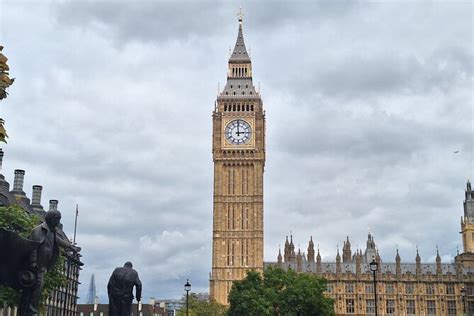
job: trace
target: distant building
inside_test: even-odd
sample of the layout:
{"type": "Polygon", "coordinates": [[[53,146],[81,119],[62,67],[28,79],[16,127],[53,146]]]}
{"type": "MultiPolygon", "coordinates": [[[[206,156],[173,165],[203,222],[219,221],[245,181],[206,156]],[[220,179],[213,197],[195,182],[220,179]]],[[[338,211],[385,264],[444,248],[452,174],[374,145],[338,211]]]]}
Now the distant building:
{"type": "Polygon", "coordinates": [[[373,315],[375,310],[373,274],[369,269],[369,263],[374,259],[379,265],[379,269],[376,274],[377,284],[377,308],[380,315],[463,315],[463,311],[468,315],[474,315],[474,193],[468,180],[464,203],[464,215],[461,219],[461,229],[463,244],[463,253],[457,255],[451,263],[443,263],[437,250],[435,263],[422,263],[417,249],[415,262],[403,263],[397,251],[393,262],[383,262],[380,257],[373,236],[369,233],[365,251],[357,249],[353,254],[349,237],[344,241],[341,256],[338,249],[336,255],[335,262],[322,262],[319,248],[315,254],[314,241],[310,238],[306,254],[299,249],[296,253],[292,237],[286,238],[283,256],[279,250],[276,262],[266,262],[265,267],[276,266],[286,269],[292,269],[299,272],[315,274],[328,280],[326,295],[335,300],[335,310],[338,315],[373,315]],[[465,297],[461,294],[464,289],[465,297]]]}
{"type": "MultiPolygon", "coordinates": [[[[167,310],[159,305],[159,304],[154,302],[150,302],[150,304],[136,304],[132,304],[132,312],[131,316],[168,316],[167,310]]],[[[109,306],[108,304],[97,304],[78,304],[78,316],[109,316],[108,310],[109,306]]]]}
{"type": "MultiPolygon", "coordinates": [[[[66,286],[54,290],[44,302],[46,309],[45,315],[52,316],[60,315],[63,316],[72,316],[77,314],[77,306],[79,278],[79,273],[83,264],[80,259],[81,255],[78,253],[73,253],[65,252],[66,259],[63,271],[68,281],[66,286]]],[[[18,169],[14,171],[14,177],[13,188],[10,192],[10,184],[6,181],[4,176],[1,172],[4,153],[0,148],[0,206],[20,205],[28,214],[35,214],[43,217],[46,213],[41,203],[42,186],[38,185],[33,186],[31,202],[23,190],[25,171],[18,169]]],[[[16,308],[12,309],[8,308],[5,311],[0,308],[0,315],[6,314],[12,316],[16,316],[16,308]]],[[[58,237],[70,242],[63,230],[61,225],[58,230],[58,237]]],[[[49,210],[57,210],[58,204],[58,200],[50,200],[49,210]]]]}
{"type": "Polygon", "coordinates": [[[159,299],[155,301],[159,306],[165,309],[167,313],[166,316],[176,316],[179,310],[183,308],[185,305],[182,299],[159,299]]]}

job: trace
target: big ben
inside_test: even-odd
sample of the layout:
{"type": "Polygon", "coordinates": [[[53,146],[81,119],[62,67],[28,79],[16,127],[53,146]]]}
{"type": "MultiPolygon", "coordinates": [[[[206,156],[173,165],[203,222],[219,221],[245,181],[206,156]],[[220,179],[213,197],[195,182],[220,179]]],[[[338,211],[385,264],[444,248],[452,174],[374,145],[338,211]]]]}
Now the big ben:
{"type": "Polygon", "coordinates": [[[218,302],[227,305],[232,282],[244,278],[248,270],[263,271],[263,215],[264,211],[263,194],[263,177],[265,161],[265,115],[262,101],[253,84],[251,60],[245,45],[242,28],[242,16],[240,12],[238,35],[234,49],[229,59],[226,86],[217,98],[215,108],[212,115],[213,129],[212,147],[214,168],[213,223],[212,272],[210,278],[210,297],[218,302]]]}

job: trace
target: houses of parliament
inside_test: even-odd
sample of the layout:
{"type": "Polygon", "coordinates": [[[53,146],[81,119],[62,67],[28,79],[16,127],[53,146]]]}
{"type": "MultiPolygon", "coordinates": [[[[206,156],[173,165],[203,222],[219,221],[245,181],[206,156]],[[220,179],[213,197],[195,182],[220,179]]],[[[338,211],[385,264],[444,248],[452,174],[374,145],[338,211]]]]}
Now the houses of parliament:
{"type": "Polygon", "coordinates": [[[292,236],[286,238],[283,255],[279,249],[276,262],[263,262],[264,239],[263,176],[265,164],[265,113],[262,100],[252,81],[252,64],[243,38],[242,15],[240,13],[237,39],[228,63],[226,85],[217,98],[212,116],[212,150],[214,165],[212,268],[210,276],[210,297],[220,303],[228,304],[227,298],[233,281],[244,278],[248,270],[262,271],[266,267],[275,266],[300,272],[313,274],[328,280],[326,295],[334,299],[334,307],[337,315],[375,315],[377,305],[377,315],[474,315],[474,194],[469,181],[465,189],[464,212],[461,222],[461,229],[463,248],[451,262],[442,262],[438,252],[434,263],[423,263],[417,250],[413,261],[403,261],[397,251],[387,262],[379,256],[374,236],[369,233],[365,250],[353,250],[348,236],[344,242],[341,255],[338,249],[333,262],[322,262],[319,250],[314,248],[314,242],[310,236],[307,251],[295,250],[292,236]],[[374,292],[373,274],[368,265],[375,259],[379,267],[376,273],[377,287],[374,292]],[[377,303],[373,293],[377,291],[377,303]]]}

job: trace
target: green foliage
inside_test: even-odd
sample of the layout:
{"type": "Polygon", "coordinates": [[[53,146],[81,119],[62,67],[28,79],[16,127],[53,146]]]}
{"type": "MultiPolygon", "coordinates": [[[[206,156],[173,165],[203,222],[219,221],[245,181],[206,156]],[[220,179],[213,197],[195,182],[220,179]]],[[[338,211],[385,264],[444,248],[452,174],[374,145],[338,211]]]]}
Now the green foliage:
{"type": "Polygon", "coordinates": [[[27,212],[24,211],[24,209],[17,205],[7,207],[0,207],[0,227],[9,230],[14,231],[18,233],[23,237],[27,237],[35,226],[41,222],[37,216],[29,216],[27,212]]]}
{"type": "Polygon", "coordinates": [[[61,248],[60,250],[60,255],[57,261],[52,269],[45,274],[44,279],[44,283],[41,295],[41,302],[44,302],[47,297],[51,292],[51,291],[55,289],[67,285],[67,280],[66,276],[63,272],[64,268],[65,257],[61,248]]]}
{"type": "Polygon", "coordinates": [[[326,288],[327,282],[326,280],[307,273],[297,273],[292,270],[285,271],[279,268],[271,267],[264,271],[263,279],[258,272],[253,271],[249,271],[245,279],[234,282],[232,289],[229,294],[229,298],[230,306],[228,316],[241,315],[267,315],[290,316],[313,316],[322,315],[326,316],[335,315],[334,309],[333,305],[334,301],[323,294],[326,288]]]}
{"type": "MultiPolygon", "coordinates": [[[[0,100],[1,100],[7,97],[8,93],[7,94],[7,89],[13,84],[14,80],[13,78],[10,78],[9,69],[9,67],[7,63],[8,59],[2,52],[3,48],[4,47],[0,45],[0,100]]],[[[0,140],[4,141],[2,140],[0,134],[0,140]]]]}
{"type": "MultiPolygon", "coordinates": [[[[189,316],[222,316],[226,315],[227,308],[225,306],[218,303],[214,301],[210,301],[209,296],[203,293],[189,293],[189,316]]],[[[180,310],[178,311],[177,316],[186,316],[186,305],[180,310]]],[[[183,301],[186,302],[186,295],[183,296],[183,301]]]]}
{"type": "MultiPolygon", "coordinates": [[[[17,205],[6,207],[0,207],[0,227],[9,230],[15,231],[25,238],[29,236],[33,228],[41,222],[41,218],[39,216],[35,215],[30,216],[24,209],[17,205]]],[[[65,276],[63,273],[65,257],[62,249],[58,260],[53,268],[44,275],[44,284],[42,292],[42,303],[52,290],[65,285],[67,281],[65,276]]],[[[20,293],[17,291],[8,287],[0,286],[0,306],[13,306],[17,305],[19,301],[20,293]]]]}
{"type": "Polygon", "coordinates": [[[20,297],[20,292],[13,289],[12,288],[0,285],[0,307],[3,306],[8,306],[12,307],[17,305],[19,301],[20,297]]]}
{"type": "Polygon", "coordinates": [[[271,315],[272,303],[266,293],[263,280],[260,274],[255,271],[249,271],[245,279],[233,283],[232,289],[229,294],[229,300],[230,304],[229,315],[232,316],[242,315],[255,316],[271,315]]]}

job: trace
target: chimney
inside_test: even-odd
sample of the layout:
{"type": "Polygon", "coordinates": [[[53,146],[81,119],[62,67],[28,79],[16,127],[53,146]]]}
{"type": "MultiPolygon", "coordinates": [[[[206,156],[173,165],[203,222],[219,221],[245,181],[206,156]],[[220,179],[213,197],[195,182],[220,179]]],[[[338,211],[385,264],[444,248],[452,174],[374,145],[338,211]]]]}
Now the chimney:
{"type": "Polygon", "coordinates": [[[1,147],[0,150],[0,172],[1,174],[3,160],[4,152],[1,147]]]}
{"type": "Polygon", "coordinates": [[[40,206],[41,204],[41,198],[42,190],[42,186],[38,185],[33,185],[32,190],[32,200],[31,204],[35,206],[40,206]]]}
{"type": "Polygon", "coordinates": [[[0,185],[5,191],[9,191],[9,186],[8,182],[5,181],[5,178],[3,174],[2,173],[2,167],[4,152],[0,147],[0,185]]]}
{"type": "Polygon", "coordinates": [[[58,200],[50,200],[49,203],[49,209],[50,211],[54,210],[58,210],[58,200]]]}
{"type": "Polygon", "coordinates": [[[19,192],[23,192],[23,187],[25,171],[20,169],[16,169],[14,172],[14,180],[13,191],[19,192]]]}

